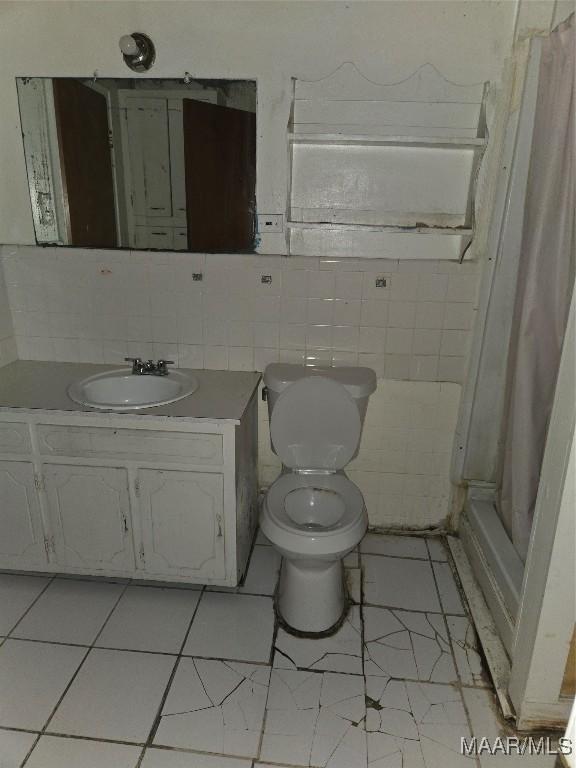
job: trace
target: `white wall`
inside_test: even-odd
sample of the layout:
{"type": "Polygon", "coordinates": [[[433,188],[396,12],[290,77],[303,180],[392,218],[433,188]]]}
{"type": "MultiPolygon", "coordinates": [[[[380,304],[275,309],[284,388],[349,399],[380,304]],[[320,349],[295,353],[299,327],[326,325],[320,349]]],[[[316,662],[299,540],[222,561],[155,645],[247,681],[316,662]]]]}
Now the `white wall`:
{"type": "MultiPolygon", "coordinates": [[[[117,362],[130,353],[175,359],[182,367],[261,368],[270,360],[318,361],[336,364],[359,363],[375,368],[380,382],[370,407],[361,453],[349,472],[365,493],[372,525],[426,527],[442,524],[450,508],[448,463],[475,306],[479,264],[475,262],[416,261],[199,255],[40,249],[6,249],[4,262],[20,358],[117,362]],[[385,276],[387,288],[375,289],[374,278],[385,276]],[[203,272],[203,282],[193,282],[192,272],[203,272]],[[272,284],[261,284],[261,274],[272,275],[272,284]]],[[[292,78],[313,79],[325,77],[345,61],[353,61],[366,77],[383,83],[405,79],[424,63],[431,62],[450,80],[466,84],[499,80],[513,37],[516,3],[430,0],[376,2],[54,2],[0,3],[0,49],[6,64],[0,74],[0,165],[12,184],[0,187],[0,243],[34,243],[14,81],[15,75],[90,76],[96,69],[101,77],[128,76],[116,44],[121,34],[141,29],[152,36],[158,51],[151,77],[180,77],[187,69],[195,78],[256,78],[258,85],[257,200],[260,213],[285,213],[287,178],[286,132],[290,106],[292,78]]],[[[266,446],[265,415],[262,411],[261,478],[267,484],[278,469],[266,446]]],[[[260,253],[281,254],[285,249],[284,235],[268,235],[261,240],[260,253]]]]}
{"type": "MultiPolygon", "coordinates": [[[[100,76],[129,76],[118,49],[118,38],[127,31],[142,30],[151,35],[157,47],[157,61],[149,75],[156,77],[181,77],[187,69],[195,77],[245,78],[258,80],[257,199],[260,213],[284,213],[286,206],[287,173],[286,132],[291,96],[291,78],[315,79],[325,77],[345,61],[353,61],[366,77],[379,82],[392,82],[406,78],[425,62],[432,62],[448,79],[466,84],[498,79],[512,39],[515,3],[491,1],[402,0],[386,2],[40,2],[0,2],[0,47],[4,63],[0,75],[0,136],[0,166],[11,183],[0,188],[0,243],[34,243],[19,123],[14,77],[18,75],[91,76],[96,69],[100,76]]],[[[284,251],[284,235],[267,235],[259,250],[269,253],[284,251]]]]}

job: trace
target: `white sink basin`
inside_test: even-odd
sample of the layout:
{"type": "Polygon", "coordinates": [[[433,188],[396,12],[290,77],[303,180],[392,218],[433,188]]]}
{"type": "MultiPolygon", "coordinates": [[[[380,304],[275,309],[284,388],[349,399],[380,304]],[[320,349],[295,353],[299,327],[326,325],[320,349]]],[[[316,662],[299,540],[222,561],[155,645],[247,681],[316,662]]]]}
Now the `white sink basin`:
{"type": "Polygon", "coordinates": [[[119,369],[95,375],[73,383],[67,388],[68,395],[74,402],[94,408],[110,410],[134,410],[164,405],[183,399],[193,393],[198,387],[197,379],[192,375],[176,370],[171,370],[168,375],[161,376],[151,375],[133,375],[130,369],[119,369]]]}

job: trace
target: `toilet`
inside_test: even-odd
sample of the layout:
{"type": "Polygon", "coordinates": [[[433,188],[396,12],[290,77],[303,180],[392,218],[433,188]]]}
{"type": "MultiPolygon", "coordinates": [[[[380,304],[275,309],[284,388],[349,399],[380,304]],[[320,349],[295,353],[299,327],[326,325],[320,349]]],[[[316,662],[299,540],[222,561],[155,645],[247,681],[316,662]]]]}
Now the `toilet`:
{"type": "Polygon", "coordinates": [[[278,613],[287,627],[302,633],[313,634],[328,632],[337,626],[345,613],[346,602],[342,559],[357,546],[367,530],[367,514],[361,490],[344,474],[344,467],[357,455],[369,397],[376,388],[376,376],[373,370],[364,367],[314,368],[282,363],[268,365],[264,374],[270,421],[271,448],[284,464],[280,476],[272,483],[264,498],[260,519],[261,530],[283,557],[277,600],[278,613]]]}

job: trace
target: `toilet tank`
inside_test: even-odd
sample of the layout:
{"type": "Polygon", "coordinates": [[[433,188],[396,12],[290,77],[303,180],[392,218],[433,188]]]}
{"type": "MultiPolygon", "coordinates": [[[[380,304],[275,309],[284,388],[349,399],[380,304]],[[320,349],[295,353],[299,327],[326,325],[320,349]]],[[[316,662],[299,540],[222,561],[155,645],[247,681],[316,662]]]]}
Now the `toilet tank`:
{"type": "Polygon", "coordinates": [[[356,403],[358,408],[363,426],[369,397],[375,391],[377,382],[375,373],[371,368],[346,366],[340,367],[313,367],[284,363],[274,363],[267,366],[263,377],[268,395],[267,399],[269,415],[271,414],[278,397],[283,390],[291,384],[300,379],[312,376],[321,376],[332,379],[345,387],[356,403]]]}

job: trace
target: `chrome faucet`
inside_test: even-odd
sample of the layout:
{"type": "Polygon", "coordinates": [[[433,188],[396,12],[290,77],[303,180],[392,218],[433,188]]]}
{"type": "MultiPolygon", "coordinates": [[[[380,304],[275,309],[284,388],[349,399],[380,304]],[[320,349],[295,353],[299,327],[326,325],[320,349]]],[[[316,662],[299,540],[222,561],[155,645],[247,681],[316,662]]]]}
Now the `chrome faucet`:
{"type": "Polygon", "coordinates": [[[143,361],[141,358],[126,357],[124,361],[132,362],[132,375],[149,375],[164,376],[169,374],[168,365],[173,364],[175,361],[159,359],[156,363],[152,360],[143,361]]]}

